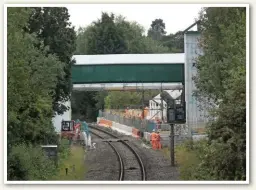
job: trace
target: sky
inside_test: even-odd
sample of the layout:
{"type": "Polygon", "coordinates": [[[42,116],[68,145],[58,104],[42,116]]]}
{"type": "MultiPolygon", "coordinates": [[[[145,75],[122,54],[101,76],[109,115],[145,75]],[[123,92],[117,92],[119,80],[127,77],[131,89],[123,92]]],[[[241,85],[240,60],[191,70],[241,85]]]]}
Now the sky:
{"type": "Polygon", "coordinates": [[[125,17],[129,21],[135,21],[142,25],[145,29],[146,32],[149,28],[153,20],[161,18],[165,22],[166,30],[167,34],[174,33],[181,30],[182,31],[194,23],[196,18],[198,18],[198,14],[202,7],[200,4],[138,4],[85,4],[81,5],[67,5],[66,7],[68,8],[70,16],[70,20],[77,30],[80,27],[85,27],[89,25],[101,17],[101,12],[111,12],[117,15],[121,15],[125,17]]]}

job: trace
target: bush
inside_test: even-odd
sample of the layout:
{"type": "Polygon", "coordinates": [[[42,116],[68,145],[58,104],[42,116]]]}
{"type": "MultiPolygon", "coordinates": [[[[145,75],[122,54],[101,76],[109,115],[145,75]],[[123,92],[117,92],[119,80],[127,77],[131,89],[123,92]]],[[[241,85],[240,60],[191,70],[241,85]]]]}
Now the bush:
{"type": "Polygon", "coordinates": [[[9,154],[8,157],[8,180],[46,180],[50,178],[54,173],[56,171],[56,167],[53,160],[49,159],[44,152],[41,147],[34,147],[31,145],[21,144],[16,146],[15,146],[11,149],[9,154]]]}
{"type": "Polygon", "coordinates": [[[232,149],[232,148],[229,144],[225,144],[218,142],[214,142],[212,143],[204,146],[203,149],[200,154],[200,158],[201,162],[195,170],[195,174],[192,176],[196,179],[203,180],[245,180],[246,178],[246,172],[243,166],[243,165],[245,161],[245,155],[242,154],[242,152],[238,153],[237,151],[232,149]]]}
{"type": "Polygon", "coordinates": [[[207,140],[201,140],[193,143],[188,141],[176,147],[176,159],[179,167],[180,173],[180,178],[183,180],[246,180],[246,172],[242,167],[245,156],[236,152],[229,144],[225,144],[217,142],[217,141],[209,143],[207,140]]]}

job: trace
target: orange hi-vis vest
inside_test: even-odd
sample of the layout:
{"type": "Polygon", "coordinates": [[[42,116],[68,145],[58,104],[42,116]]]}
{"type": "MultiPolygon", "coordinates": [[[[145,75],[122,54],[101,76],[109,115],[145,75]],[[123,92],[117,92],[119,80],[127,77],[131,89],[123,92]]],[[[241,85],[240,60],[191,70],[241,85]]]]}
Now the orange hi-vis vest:
{"type": "Polygon", "coordinates": [[[157,133],[156,136],[156,140],[159,141],[160,141],[160,134],[157,133]]]}
{"type": "Polygon", "coordinates": [[[153,132],[152,134],[151,132],[151,139],[152,141],[156,141],[157,139],[157,133],[153,132]]]}

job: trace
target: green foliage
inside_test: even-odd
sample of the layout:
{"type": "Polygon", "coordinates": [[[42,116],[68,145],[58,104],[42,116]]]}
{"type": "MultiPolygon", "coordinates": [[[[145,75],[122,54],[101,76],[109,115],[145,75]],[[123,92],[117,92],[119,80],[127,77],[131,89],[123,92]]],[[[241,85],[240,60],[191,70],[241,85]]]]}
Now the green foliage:
{"type": "Polygon", "coordinates": [[[39,43],[35,36],[27,33],[23,29],[26,25],[26,20],[29,16],[29,10],[24,8],[8,8],[8,32],[7,36],[8,48],[7,46],[8,66],[8,95],[7,102],[8,108],[7,112],[8,118],[8,145],[10,146],[23,141],[31,143],[39,142],[44,142],[48,139],[46,134],[53,134],[54,132],[51,121],[52,117],[52,99],[49,94],[53,93],[56,86],[57,77],[62,75],[63,66],[54,55],[46,55],[42,45],[40,49],[34,46],[39,43]],[[15,25],[16,21],[20,25],[15,25]],[[19,22],[16,20],[22,20],[19,22]]]}
{"type": "Polygon", "coordinates": [[[72,115],[77,119],[91,121],[95,121],[97,116],[97,110],[95,106],[97,102],[94,99],[97,93],[95,92],[89,92],[77,91],[73,91],[71,100],[72,110],[72,115]]]}
{"type": "Polygon", "coordinates": [[[245,74],[245,50],[246,46],[245,19],[245,8],[230,8],[212,9],[208,8],[206,11],[206,15],[201,15],[202,36],[201,45],[205,55],[200,56],[197,64],[198,72],[198,80],[196,80],[197,87],[202,95],[206,94],[215,101],[229,99],[230,97],[229,93],[230,89],[230,85],[232,85],[234,78],[238,71],[241,75],[245,74]]]}
{"type": "Polygon", "coordinates": [[[56,167],[53,160],[48,159],[41,147],[33,147],[32,145],[22,144],[21,144],[16,146],[12,147],[8,156],[7,167],[8,165],[8,180],[48,180],[51,176],[55,174],[56,168],[56,167]]]}
{"type": "Polygon", "coordinates": [[[86,46],[88,46],[86,54],[92,54],[90,55],[99,54],[114,54],[127,53],[127,45],[125,41],[124,33],[122,32],[122,28],[116,26],[115,22],[114,21],[115,18],[113,14],[109,15],[106,13],[102,13],[101,19],[95,22],[89,27],[88,26],[87,37],[86,46]]]}
{"type": "MultiPolygon", "coordinates": [[[[105,97],[105,107],[108,109],[116,109],[118,108],[123,109],[127,107],[128,107],[132,108],[133,106],[138,107],[142,105],[142,92],[138,92],[122,91],[114,91],[107,94],[109,95],[105,97]]],[[[160,92],[157,90],[145,90],[144,95],[144,104],[147,105],[149,101],[150,100],[160,92]]]]}
{"type": "Polygon", "coordinates": [[[246,55],[246,13],[245,8],[205,8],[205,14],[201,14],[201,21],[202,37],[200,44],[203,49],[204,54],[198,58],[197,67],[198,74],[195,80],[196,86],[198,90],[197,95],[208,98],[217,106],[211,113],[215,120],[208,124],[209,145],[205,146],[205,152],[200,158],[202,161],[197,169],[196,179],[236,180],[245,180],[246,176],[246,55]]]}
{"type": "MultiPolygon", "coordinates": [[[[47,180],[53,175],[56,169],[51,160],[47,158],[41,150],[40,145],[45,144],[58,144],[58,137],[52,124],[52,117],[54,112],[53,107],[54,102],[53,98],[61,96],[55,88],[61,80],[67,78],[68,67],[64,64],[69,58],[71,54],[65,44],[60,43],[57,45],[64,45],[62,49],[53,46],[54,40],[65,40],[70,39],[68,29],[61,34],[59,29],[58,35],[51,32],[49,27],[58,28],[61,23],[49,23],[45,26],[42,19],[47,23],[50,19],[49,17],[53,16],[57,18],[60,12],[54,12],[55,8],[47,8],[43,10],[49,15],[42,18],[41,8],[7,8],[8,19],[7,26],[7,58],[8,70],[7,83],[7,104],[8,108],[7,113],[7,143],[8,149],[7,153],[8,161],[8,180],[47,180]],[[46,30],[49,34],[48,38],[44,40],[46,30]],[[61,38],[59,35],[64,35],[64,32],[66,36],[61,38]],[[42,24],[45,27],[42,31],[42,24]]],[[[73,43],[69,41],[70,45],[73,43]]]]}
{"type": "Polygon", "coordinates": [[[162,19],[154,19],[156,20],[152,21],[151,27],[148,31],[148,36],[152,38],[154,40],[161,40],[162,38],[166,33],[165,28],[165,24],[162,19]]]}
{"type": "Polygon", "coordinates": [[[102,13],[101,19],[93,23],[89,26],[85,28],[81,28],[78,30],[76,54],[117,54],[134,53],[132,54],[141,53],[168,53],[168,48],[162,46],[161,43],[143,35],[144,29],[141,25],[135,22],[130,22],[125,20],[125,18],[120,15],[119,16],[109,15],[106,13],[102,13]]]}
{"type": "Polygon", "coordinates": [[[116,91],[114,92],[109,92],[107,97],[105,99],[105,105],[107,109],[119,108],[123,108],[130,105],[141,105],[141,96],[140,94],[135,92],[131,92],[127,91],[128,92],[120,91],[116,91]]]}
{"type": "Polygon", "coordinates": [[[63,114],[68,108],[62,103],[70,99],[71,89],[72,89],[71,74],[71,65],[75,62],[71,59],[76,48],[76,34],[74,28],[75,27],[71,27],[71,22],[69,22],[69,17],[68,9],[64,7],[37,7],[35,8],[31,8],[32,13],[31,14],[28,22],[27,31],[36,35],[36,36],[45,46],[49,46],[46,52],[47,55],[51,55],[53,54],[57,56],[63,67],[65,73],[61,73],[58,77],[57,85],[55,85],[55,90],[52,94],[53,102],[52,106],[54,111],[58,114],[63,114]]]}
{"type": "MultiPolygon", "coordinates": [[[[199,144],[204,144],[205,142],[203,141],[199,142],[185,141],[183,144],[179,145],[175,148],[175,155],[177,163],[179,168],[180,174],[180,179],[185,180],[195,180],[194,174],[195,176],[195,170],[200,163],[200,150],[201,149],[197,148],[199,144]]],[[[168,154],[169,156],[169,152],[168,150],[168,154]]]]}
{"type": "Polygon", "coordinates": [[[170,53],[169,49],[163,45],[158,41],[154,40],[151,38],[147,37],[143,37],[142,39],[142,43],[143,43],[145,48],[143,52],[140,53],[170,53]]]}
{"type": "Polygon", "coordinates": [[[176,34],[171,34],[163,36],[161,40],[163,46],[167,47],[169,48],[169,52],[176,53],[184,53],[184,35],[181,30],[175,33],[176,34]]]}
{"type": "Polygon", "coordinates": [[[193,143],[188,141],[176,147],[176,160],[177,160],[180,172],[180,178],[183,180],[245,180],[245,168],[241,167],[242,165],[239,160],[245,155],[238,155],[230,148],[228,144],[224,144],[215,142],[210,142],[206,140],[201,140],[193,143]]]}
{"type": "MultiPolygon", "coordinates": [[[[154,19],[156,20],[152,21],[151,27],[148,31],[148,38],[152,40],[153,42],[157,43],[157,47],[161,47],[161,49],[165,49],[163,51],[163,53],[183,53],[184,51],[184,35],[182,31],[179,31],[174,34],[170,33],[169,35],[166,35],[165,26],[165,24],[162,19],[154,19]]],[[[153,51],[153,53],[156,52],[158,53],[158,51],[153,51]]],[[[154,47],[156,46],[151,46],[154,47]]]]}
{"type": "Polygon", "coordinates": [[[141,25],[136,22],[130,22],[126,21],[124,17],[120,16],[119,16],[115,18],[116,28],[121,28],[124,35],[125,42],[127,45],[127,53],[133,54],[140,53],[138,54],[147,53],[168,53],[168,48],[165,47],[158,42],[149,37],[147,37],[143,35],[144,31],[144,29],[141,25]]]}
{"type": "Polygon", "coordinates": [[[246,52],[245,43],[246,37],[245,8],[207,8],[202,11],[200,20],[202,36],[200,43],[204,53],[198,58],[197,65],[197,74],[195,81],[197,89],[196,94],[202,101],[206,100],[216,106],[210,110],[211,116],[216,119],[208,123],[208,140],[202,140],[198,142],[189,142],[177,147],[176,151],[178,164],[180,169],[181,179],[186,180],[246,180],[246,96],[245,92],[246,86],[246,63],[245,56],[246,52]]]}

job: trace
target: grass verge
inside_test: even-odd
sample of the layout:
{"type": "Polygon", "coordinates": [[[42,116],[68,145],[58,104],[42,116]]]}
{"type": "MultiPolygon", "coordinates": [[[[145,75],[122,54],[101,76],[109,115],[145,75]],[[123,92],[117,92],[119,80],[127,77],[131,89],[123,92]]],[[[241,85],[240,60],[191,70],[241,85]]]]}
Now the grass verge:
{"type": "Polygon", "coordinates": [[[65,159],[61,159],[60,163],[59,164],[59,168],[57,173],[53,178],[53,180],[84,180],[86,171],[86,168],[84,158],[85,154],[84,150],[82,146],[78,146],[72,145],[74,146],[70,146],[70,150],[68,155],[65,159]],[[68,168],[68,172],[66,175],[66,168],[68,168]]]}
{"type": "MultiPolygon", "coordinates": [[[[193,175],[192,175],[195,170],[195,169],[200,163],[201,162],[199,158],[198,151],[197,149],[190,148],[191,144],[191,142],[186,142],[184,143],[176,146],[175,149],[175,163],[179,170],[181,180],[193,180],[193,175]]],[[[170,151],[168,147],[165,147],[162,149],[163,155],[169,159],[170,159],[170,151]]]]}

